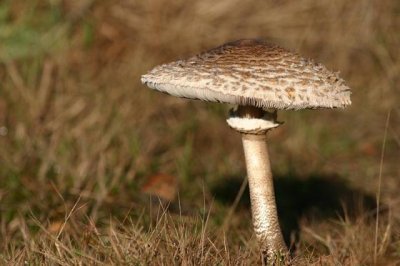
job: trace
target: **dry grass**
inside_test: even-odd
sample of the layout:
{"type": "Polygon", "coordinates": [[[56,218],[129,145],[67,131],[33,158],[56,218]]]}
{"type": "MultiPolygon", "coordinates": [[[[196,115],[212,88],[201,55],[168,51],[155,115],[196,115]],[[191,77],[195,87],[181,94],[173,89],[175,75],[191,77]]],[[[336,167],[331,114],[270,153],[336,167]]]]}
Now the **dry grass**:
{"type": "Polygon", "coordinates": [[[399,202],[400,110],[399,106],[400,58],[400,4],[396,1],[344,1],[257,1],[253,0],[209,1],[122,0],[116,1],[39,1],[7,0],[0,3],[0,237],[0,264],[63,264],[255,264],[259,262],[257,247],[252,233],[246,192],[233,213],[231,207],[245,173],[239,137],[226,126],[224,119],[228,107],[173,98],[152,92],[141,85],[139,77],[154,65],[190,55],[233,39],[252,37],[264,37],[299,52],[339,71],[353,90],[353,106],[347,110],[290,112],[280,113],[285,125],[271,134],[271,157],[277,183],[278,203],[285,233],[295,249],[293,264],[338,265],[374,265],[375,236],[378,265],[394,265],[400,261],[399,202]],[[180,202],[172,202],[168,211],[149,205],[149,199],[139,191],[147,177],[158,172],[175,176],[179,179],[180,202]],[[358,204],[360,198],[365,202],[374,201],[381,175],[381,206],[378,234],[375,233],[375,208],[373,204],[358,204]],[[388,126],[384,160],[380,163],[386,116],[392,110],[388,126]],[[232,213],[227,230],[225,216],[232,213]]]}

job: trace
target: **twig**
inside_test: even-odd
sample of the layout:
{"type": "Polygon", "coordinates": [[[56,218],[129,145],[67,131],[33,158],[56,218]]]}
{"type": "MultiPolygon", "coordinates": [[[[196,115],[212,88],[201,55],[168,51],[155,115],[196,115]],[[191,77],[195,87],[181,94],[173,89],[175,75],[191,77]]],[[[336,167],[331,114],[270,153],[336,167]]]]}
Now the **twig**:
{"type": "Polygon", "coordinates": [[[327,248],[330,254],[332,254],[334,252],[334,248],[330,243],[330,241],[325,239],[321,236],[315,233],[314,231],[307,227],[304,227],[302,230],[310,235],[322,244],[327,248]]]}
{"type": "Polygon", "coordinates": [[[378,189],[376,199],[377,206],[376,215],[375,233],[374,252],[374,265],[378,264],[377,263],[377,256],[378,246],[377,248],[378,240],[378,233],[379,221],[380,203],[381,189],[382,177],[383,165],[385,149],[386,145],[387,135],[389,125],[391,110],[388,111],[385,128],[384,135],[381,152],[380,164],[378,182],[378,189]]]}
{"type": "Polygon", "coordinates": [[[51,60],[47,60],[44,62],[41,79],[38,87],[38,91],[37,98],[38,102],[36,113],[36,118],[43,119],[46,114],[48,114],[48,111],[50,108],[52,97],[54,93],[55,86],[52,84],[55,65],[51,60]]]}
{"type": "Polygon", "coordinates": [[[240,201],[240,200],[242,197],[246,187],[247,187],[248,181],[247,177],[245,177],[242,183],[238,193],[230,209],[229,210],[227,215],[225,219],[222,227],[224,231],[227,231],[229,227],[231,219],[232,216],[240,201]]]}
{"type": "Polygon", "coordinates": [[[32,98],[28,91],[25,83],[23,79],[20,74],[15,62],[11,62],[7,64],[6,65],[6,69],[10,77],[12,82],[25,104],[27,104],[31,102],[32,98]]]}

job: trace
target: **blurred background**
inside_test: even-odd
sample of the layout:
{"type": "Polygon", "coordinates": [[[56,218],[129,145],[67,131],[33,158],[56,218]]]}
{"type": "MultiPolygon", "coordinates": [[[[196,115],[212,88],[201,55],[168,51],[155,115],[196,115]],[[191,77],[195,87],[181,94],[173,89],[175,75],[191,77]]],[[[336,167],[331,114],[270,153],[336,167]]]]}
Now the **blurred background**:
{"type": "Polygon", "coordinates": [[[240,135],[229,129],[225,121],[230,106],[180,99],[152,91],[140,84],[140,76],[156,65],[184,58],[232,40],[247,38],[263,38],[313,59],[340,73],[352,90],[352,107],[342,110],[280,111],[279,118],[286,124],[270,133],[270,151],[280,217],[285,236],[299,264],[349,265],[394,264],[400,261],[400,166],[400,52],[400,2],[395,0],[306,0],[292,1],[224,0],[218,1],[112,0],[2,0],[0,7],[0,263],[5,264],[112,264],[184,263],[193,264],[250,264],[259,262],[258,247],[252,232],[248,195],[240,135]],[[378,190],[380,191],[379,220],[376,222],[378,190]]]}

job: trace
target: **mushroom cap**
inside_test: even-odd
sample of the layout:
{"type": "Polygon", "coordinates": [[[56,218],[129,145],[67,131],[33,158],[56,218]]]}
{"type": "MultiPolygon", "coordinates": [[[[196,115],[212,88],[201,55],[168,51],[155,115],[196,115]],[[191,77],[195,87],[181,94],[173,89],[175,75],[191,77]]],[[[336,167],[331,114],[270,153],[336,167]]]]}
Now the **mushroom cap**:
{"type": "Polygon", "coordinates": [[[323,65],[315,63],[311,60],[303,58],[297,54],[280,47],[261,40],[245,39],[225,44],[187,59],[157,66],[148,73],[142,76],[141,81],[151,88],[175,96],[206,101],[255,106],[265,109],[271,108],[276,109],[334,108],[342,108],[351,104],[350,96],[351,92],[337,73],[327,70],[323,65]]]}

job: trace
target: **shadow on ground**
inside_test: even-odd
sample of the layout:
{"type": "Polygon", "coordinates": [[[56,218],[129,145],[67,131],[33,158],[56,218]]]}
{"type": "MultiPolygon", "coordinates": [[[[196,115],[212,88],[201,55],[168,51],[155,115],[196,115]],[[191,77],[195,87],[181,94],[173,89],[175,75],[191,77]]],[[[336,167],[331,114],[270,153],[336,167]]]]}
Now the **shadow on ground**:
{"type": "MultiPolygon", "coordinates": [[[[279,217],[285,239],[289,244],[290,240],[290,236],[294,234],[297,239],[297,234],[299,230],[299,220],[303,217],[311,217],[314,219],[322,219],[344,217],[345,213],[350,218],[355,217],[362,212],[374,210],[376,206],[374,197],[362,191],[350,187],[343,179],[338,176],[332,175],[315,175],[305,178],[301,178],[295,175],[274,176],[274,184],[279,217]]],[[[238,194],[239,189],[243,181],[243,178],[233,177],[227,177],[221,179],[213,185],[212,190],[216,200],[220,202],[228,205],[232,204],[238,194]]],[[[247,186],[239,203],[238,208],[246,209],[250,210],[250,206],[249,191],[247,186]]]]}

